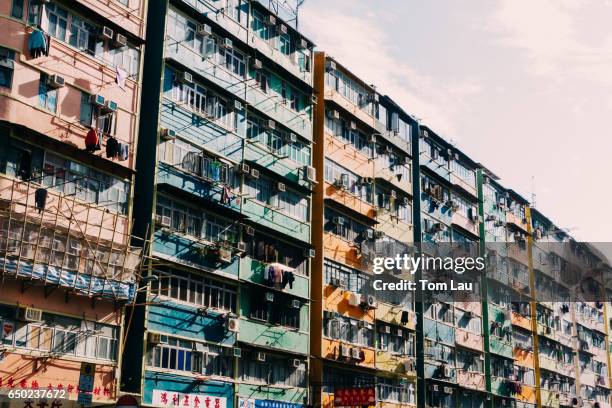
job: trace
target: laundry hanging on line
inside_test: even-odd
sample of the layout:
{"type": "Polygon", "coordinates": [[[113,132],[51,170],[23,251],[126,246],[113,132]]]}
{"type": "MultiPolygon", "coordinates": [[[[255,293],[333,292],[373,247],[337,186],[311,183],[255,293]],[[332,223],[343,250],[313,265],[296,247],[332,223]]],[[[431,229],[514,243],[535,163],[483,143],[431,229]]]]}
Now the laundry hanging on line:
{"type": "Polygon", "coordinates": [[[46,201],[48,193],[47,189],[43,188],[38,188],[35,192],[35,206],[38,211],[38,213],[40,213],[44,210],[46,205],[46,201]]]}

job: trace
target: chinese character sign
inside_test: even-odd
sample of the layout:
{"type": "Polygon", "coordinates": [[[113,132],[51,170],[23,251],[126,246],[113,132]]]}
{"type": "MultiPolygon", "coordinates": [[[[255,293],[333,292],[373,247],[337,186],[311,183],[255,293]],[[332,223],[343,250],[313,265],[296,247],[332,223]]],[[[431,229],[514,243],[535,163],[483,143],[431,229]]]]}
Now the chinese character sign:
{"type": "Polygon", "coordinates": [[[364,388],[359,388],[339,389],[334,392],[334,406],[359,406],[370,405],[375,403],[375,389],[372,387],[362,387],[364,388]]]}
{"type": "Polygon", "coordinates": [[[180,408],[226,408],[226,398],[224,397],[213,396],[202,394],[182,393],[170,391],[154,389],[152,393],[152,405],[157,407],[180,408]]]}

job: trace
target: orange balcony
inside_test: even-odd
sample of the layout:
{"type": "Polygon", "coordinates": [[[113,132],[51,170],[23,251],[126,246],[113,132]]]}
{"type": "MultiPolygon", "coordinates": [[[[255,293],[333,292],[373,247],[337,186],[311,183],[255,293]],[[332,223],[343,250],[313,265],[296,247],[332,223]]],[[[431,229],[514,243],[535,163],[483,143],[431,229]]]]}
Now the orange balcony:
{"type": "Polygon", "coordinates": [[[526,246],[522,248],[518,243],[511,243],[508,248],[508,257],[513,259],[526,266],[529,265],[528,254],[528,250],[527,252],[526,246]]]}
{"type": "Polygon", "coordinates": [[[333,200],[352,210],[357,212],[362,215],[371,218],[373,222],[377,214],[376,213],[374,206],[364,201],[360,198],[338,187],[327,182],[325,182],[325,197],[333,200]]]}
{"type": "Polygon", "coordinates": [[[527,233],[529,229],[528,223],[526,219],[519,219],[514,213],[509,211],[510,212],[506,212],[506,222],[515,226],[522,230],[523,232],[527,233]]]}
{"type": "Polygon", "coordinates": [[[457,328],[455,331],[456,343],[461,346],[475,350],[482,351],[483,349],[483,337],[482,335],[469,332],[462,329],[457,328]]]}
{"type": "Polygon", "coordinates": [[[348,299],[351,293],[341,288],[337,288],[327,285],[324,289],[324,309],[331,312],[336,312],[344,316],[347,316],[352,318],[366,321],[369,323],[374,323],[374,309],[366,310],[359,306],[354,306],[350,305],[348,299]]]}
{"type": "Polygon", "coordinates": [[[511,317],[511,321],[513,326],[514,325],[530,331],[531,329],[531,319],[527,317],[513,311],[511,317]]]}
{"type": "Polygon", "coordinates": [[[364,347],[326,338],[322,338],[322,353],[324,358],[350,365],[371,368],[375,368],[375,349],[364,347]],[[343,356],[340,354],[342,348],[347,348],[350,355],[350,350],[357,349],[361,352],[361,358],[356,358],[349,356],[351,355],[343,356]]]}
{"type": "Polygon", "coordinates": [[[536,394],[535,387],[522,384],[521,387],[521,391],[520,393],[515,395],[515,398],[521,401],[529,403],[535,403],[536,399],[536,394]]]}
{"type": "Polygon", "coordinates": [[[515,364],[521,366],[530,368],[534,368],[534,356],[532,351],[526,350],[518,347],[514,347],[513,352],[513,357],[515,361],[515,364]]]}
{"type": "Polygon", "coordinates": [[[485,385],[485,377],[483,373],[477,372],[467,371],[463,369],[457,369],[457,383],[460,387],[478,390],[483,390],[485,385]]]}
{"type": "Polygon", "coordinates": [[[362,109],[351,101],[347,99],[340,93],[334,90],[335,89],[326,88],[324,92],[324,96],[325,100],[329,100],[334,102],[344,110],[348,112],[354,116],[359,120],[369,126],[373,129],[375,129],[375,123],[376,119],[369,113],[362,109]]]}
{"type": "Polygon", "coordinates": [[[361,256],[358,247],[346,240],[345,240],[338,236],[327,232],[324,236],[324,240],[323,244],[324,248],[324,256],[329,259],[345,264],[354,268],[362,268],[361,256]]]}
{"type": "Polygon", "coordinates": [[[541,369],[545,369],[553,372],[557,372],[558,368],[558,364],[557,360],[546,357],[547,356],[540,355],[539,358],[539,365],[541,369]]]}
{"type": "Polygon", "coordinates": [[[475,236],[479,236],[479,223],[477,220],[476,222],[469,219],[462,214],[458,213],[457,211],[453,211],[451,220],[452,224],[456,225],[469,232],[475,236]]]}
{"type": "Polygon", "coordinates": [[[361,152],[356,149],[350,144],[326,132],[325,135],[325,157],[339,164],[354,173],[362,177],[374,177],[375,173],[374,162],[361,152]]]}
{"type": "Polygon", "coordinates": [[[402,242],[406,242],[408,243],[413,242],[412,224],[401,221],[395,216],[388,211],[379,209],[377,213],[377,218],[378,224],[376,225],[376,229],[385,233],[385,235],[402,242]]]}

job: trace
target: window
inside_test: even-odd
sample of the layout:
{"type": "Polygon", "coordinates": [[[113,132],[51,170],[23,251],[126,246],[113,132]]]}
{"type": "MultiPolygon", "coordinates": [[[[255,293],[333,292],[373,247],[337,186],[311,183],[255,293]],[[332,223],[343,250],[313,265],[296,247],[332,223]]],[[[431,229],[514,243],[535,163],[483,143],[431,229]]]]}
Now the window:
{"type": "Polygon", "coordinates": [[[244,185],[244,193],[250,197],[264,204],[272,206],[276,209],[302,222],[308,221],[309,217],[309,203],[307,198],[296,192],[288,189],[284,192],[276,190],[271,180],[260,177],[259,179],[249,178],[244,185]]]}
{"type": "Polygon", "coordinates": [[[289,35],[284,33],[279,32],[278,35],[278,47],[279,51],[286,55],[290,55],[291,53],[291,39],[289,35]]]}
{"type": "Polygon", "coordinates": [[[475,334],[482,334],[482,324],[481,317],[472,315],[467,312],[457,309],[455,311],[455,320],[458,328],[468,331],[475,334]]]}
{"type": "Polygon", "coordinates": [[[179,271],[155,270],[154,275],[158,276],[158,281],[152,284],[152,292],[156,295],[162,296],[189,303],[194,305],[207,307],[227,312],[236,312],[236,286],[219,281],[202,277],[202,276],[179,271]]]}
{"type": "Polygon", "coordinates": [[[265,352],[265,362],[257,361],[255,356],[258,352],[252,349],[248,358],[239,358],[239,376],[243,382],[260,384],[277,385],[302,388],[306,387],[306,379],[307,375],[305,362],[297,367],[293,367],[293,361],[281,358],[265,352]]]}
{"type": "Polygon", "coordinates": [[[379,377],[376,381],[377,385],[377,392],[378,400],[385,401],[408,404],[416,404],[415,395],[415,389],[413,383],[405,383],[401,381],[379,377]]]}
{"type": "Polygon", "coordinates": [[[80,122],[85,126],[91,126],[93,123],[93,106],[90,100],[91,95],[85,92],[81,92],[80,116],[80,122]]]}
{"type": "Polygon", "coordinates": [[[13,17],[19,19],[23,19],[24,15],[24,0],[13,0],[11,10],[11,17],[13,17]]]}
{"type": "Polygon", "coordinates": [[[274,237],[255,231],[253,237],[244,236],[246,246],[245,250],[245,254],[258,261],[264,263],[278,262],[293,269],[295,273],[307,276],[308,272],[307,266],[308,262],[305,256],[303,248],[291,245],[274,237]]]}
{"type": "Polygon", "coordinates": [[[250,290],[251,295],[250,316],[253,319],[260,320],[268,323],[282,326],[294,329],[300,329],[300,308],[293,307],[292,302],[294,298],[282,293],[274,292],[266,292],[260,289],[254,288],[250,290]],[[266,293],[272,293],[274,300],[269,302],[266,298],[266,293]]]}
{"type": "Polygon", "coordinates": [[[400,328],[383,325],[379,327],[378,334],[378,348],[381,350],[386,351],[404,356],[414,356],[414,335],[405,330],[400,328]]]}
{"type": "Polygon", "coordinates": [[[330,232],[343,238],[349,241],[357,242],[364,239],[364,233],[368,228],[364,225],[333,210],[326,207],[324,214],[325,219],[324,222],[325,231],[330,232]]]}
{"type": "Polygon", "coordinates": [[[270,129],[266,126],[264,120],[250,116],[247,120],[247,138],[254,139],[271,151],[282,158],[291,160],[303,165],[311,165],[311,150],[310,145],[299,140],[294,142],[289,140],[289,133],[280,131],[275,129],[270,129]]]}
{"type": "Polygon", "coordinates": [[[90,321],[71,318],[44,312],[42,316],[42,321],[34,323],[17,322],[5,315],[0,314],[0,322],[3,327],[8,326],[13,328],[13,332],[1,336],[2,344],[30,350],[59,353],[99,359],[115,361],[118,341],[118,331],[117,327],[90,321]]]}
{"type": "Polygon", "coordinates": [[[7,48],[0,46],[0,87],[8,88],[12,88],[12,83],[14,68],[15,52],[7,48]]]}
{"type": "Polygon", "coordinates": [[[77,198],[88,202],[95,203],[106,208],[125,214],[127,210],[128,197],[130,188],[128,182],[103,173],[78,163],[60,157],[50,152],[46,152],[44,159],[42,184],[48,188],[52,188],[65,194],[76,194],[77,198]]]}
{"type": "Polygon", "coordinates": [[[255,77],[256,83],[259,88],[262,92],[266,93],[268,92],[269,76],[269,75],[261,70],[259,70],[255,73],[255,77]]]}
{"type": "Polygon", "coordinates": [[[154,347],[148,352],[147,359],[147,364],[154,367],[180,371],[196,372],[198,373],[202,371],[202,353],[196,351],[193,342],[174,338],[167,338],[167,344],[160,344],[154,347]]]}
{"type": "Polygon", "coordinates": [[[373,347],[374,343],[374,332],[372,324],[362,321],[339,315],[337,316],[329,312],[324,312],[323,331],[323,335],[329,338],[367,347],[373,347]]]}
{"type": "Polygon", "coordinates": [[[227,49],[220,48],[219,51],[220,54],[223,59],[223,63],[228,70],[233,73],[240,77],[245,77],[245,59],[243,54],[233,48],[227,49]]]}
{"type": "Polygon", "coordinates": [[[468,184],[474,188],[476,183],[475,177],[475,173],[473,170],[469,169],[458,161],[453,159],[450,163],[451,170],[455,175],[468,184]]]}
{"type": "Polygon", "coordinates": [[[91,54],[95,54],[96,44],[95,31],[95,27],[86,21],[72,14],[70,30],[69,44],[80,50],[87,51],[91,54]]]}
{"type": "Polygon", "coordinates": [[[329,159],[325,159],[324,172],[324,180],[328,183],[343,187],[348,192],[371,204],[372,202],[372,184],[363,182],[362,181],[361,177],[344,167],[329,159]]]}
{"type": "Polygon", "coordinates": [[[478,353],[474,353],[466,350],[458,349],[457,352],[457,368],[470,372],[475,372],[484,373],[484,359],[481,358],[482,355],[478,353]]]}
{"type": "Polygon", "coordinates": [[[68,21],[69,15],[67,10],[57,5],[57,4],[50,3],[45,5],[44,10],[46,11],[46,15],[48,22],[48,26],[46,32],[50,35],[62,41],[66,41],[66,36],[68,25],[68,21]]]}
{"type": "Polygon", "coordinates": [[[48,75],[42,72],[40,76],[39,87],[39,106],[40,106],[54,113],[56,112],[57,106],[58,89],[50,89],[47,84],[48,80],[48,75]]]}
{"type": "MultiPolygon", "coordinates": [[[[349,291],[357,293],[365,293],[365,290],[368,289],[368,284],[369,280],[367,275],[356,269],[351,268],[339,263],[334,262],[325,258],[324,263],[324,282],[329,285],[332,279],[338,279],[344,283],[344,288],[349,291]]],[[[382,291],[385,292],[392,292],[390,291],[382,291]]]]}

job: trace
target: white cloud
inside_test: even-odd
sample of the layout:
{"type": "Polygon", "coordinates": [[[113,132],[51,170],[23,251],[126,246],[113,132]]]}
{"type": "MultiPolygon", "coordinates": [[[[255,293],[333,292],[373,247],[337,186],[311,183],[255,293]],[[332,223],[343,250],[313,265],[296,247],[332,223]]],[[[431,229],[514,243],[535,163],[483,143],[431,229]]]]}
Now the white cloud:
{"type": "Polygon", "coordinates": [[[408,111],[444,135],[456,135],[458,131],[458,119],[468,107],[467,99],[481,91],[481,85],[475,81],[456,82],[440,81],[413,68],[395,56],[396,47],[401,47],[406,45],[389,36],[384,26],[371,24],[382,19],[388,22],[393,19],[392,15],[371,15],[383,12],[370,10],[368,14],[350,15],[345,12],[353,2],[346,0],[336,0],[334,3],[325,3],[325,12],[321,12],[317,2],[306,3],[300,14],[301,29],[314,40],[318,48],[326,51],[365,82],[375,84],[382,93],[386,93],[408,111]]]}

